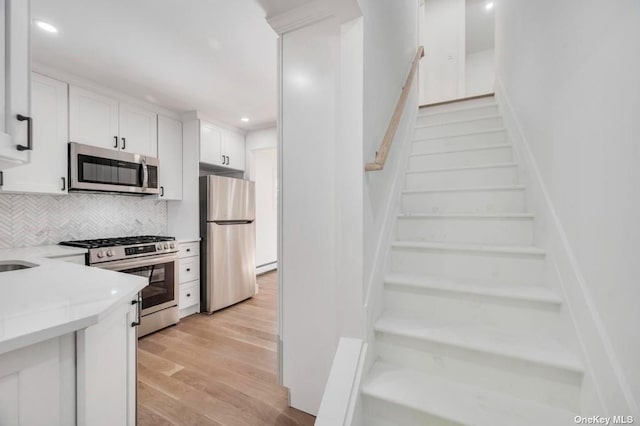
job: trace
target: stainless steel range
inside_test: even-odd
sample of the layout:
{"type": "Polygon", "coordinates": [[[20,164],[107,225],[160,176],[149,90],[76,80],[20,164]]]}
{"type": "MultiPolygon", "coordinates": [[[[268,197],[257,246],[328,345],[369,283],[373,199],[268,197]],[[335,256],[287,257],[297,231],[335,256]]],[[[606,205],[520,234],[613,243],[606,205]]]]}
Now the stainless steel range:
{"type": "Polygon", "coordinates": [[[141,291],[142,307],[140,325],[137,332],[140,337],[179,322],[178,306],[178,244],[173,237],[151,236],[131,237],[68,241],[58,244],[88,249],[87,265],[120,272],[142,276],[149,280],[149,285],[141,291]]]}

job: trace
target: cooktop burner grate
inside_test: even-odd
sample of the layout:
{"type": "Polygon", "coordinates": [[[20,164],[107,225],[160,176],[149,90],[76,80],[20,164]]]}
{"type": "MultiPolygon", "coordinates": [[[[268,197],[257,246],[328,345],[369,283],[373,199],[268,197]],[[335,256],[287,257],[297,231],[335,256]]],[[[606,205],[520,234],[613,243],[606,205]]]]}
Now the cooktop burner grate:
{"type": "Polygon", "coordinates": [[[174,241],[176,238],[163,236],[134,236],[132,237],[120,237],[114,238],[94,239],[84,240],[66,241],[58,243],[61,245],[84,248],[90,249],[94,248],[109,247],[154,243],[166,241],[174,241]]]}

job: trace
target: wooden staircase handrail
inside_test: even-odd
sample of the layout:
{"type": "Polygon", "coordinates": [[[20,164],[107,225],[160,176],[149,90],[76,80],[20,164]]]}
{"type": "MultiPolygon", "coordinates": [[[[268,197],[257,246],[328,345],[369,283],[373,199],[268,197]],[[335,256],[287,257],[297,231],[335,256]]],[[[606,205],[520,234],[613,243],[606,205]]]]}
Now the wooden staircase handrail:
{"type": "Polygon", "coordinates": [[[396,134],[397,129],[400,123],[413,82],[420,59],[424,56],[424,46],[419,46],[412,62],[410,70],[394,111],[379,149],[376,154],[375,162],[365,164],[365,171],[378,171],[383,169],[387,157],[396,134]]]}

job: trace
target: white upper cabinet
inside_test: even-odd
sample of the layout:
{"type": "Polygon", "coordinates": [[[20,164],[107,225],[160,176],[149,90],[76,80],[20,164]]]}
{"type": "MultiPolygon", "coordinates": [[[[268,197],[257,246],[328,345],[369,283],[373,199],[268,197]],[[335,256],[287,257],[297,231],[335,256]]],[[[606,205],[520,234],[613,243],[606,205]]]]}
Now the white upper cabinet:
{"type": "Polygon", "coordinates": [[[119,128],[118,101],[102,95],[70,85],[69,94],[69,141],[110,149],[117,149],[119,145],[119,128]]]}
{"type": "Polygon", "coordinates": [[[0,170],[21,165],[27,163],[30,158],[30,140],[32,121],[30,103],[30,13],[29,0],[0,0],[0,66],[0,170]]]}
{"type": "Polygon", "coordinates": [[[118,101],[112,98],[70,85],[69,96],[69,111],[70,141],[111,149],[118,149],[137,154],[157,157],[157,117],[156,113],[118,101]]]}
{"type": "Polygon", "coordinates": [[[228,131],[224,133],[223,142],[223,154],[226,155],[226,162],[225,166],[237,170],[245,170],[245,140],[244,135],[228,131]]]}
{"type": "Polygon", "coordinates": [[[169,200],[181,200],[182,198],[183,143],[182,130],[182,122],[158,115],[158,143],[159,171],[160,199],[169,200]]]}
{"type": "Polygon", "coordinates": [[[222,130],[214,125],[201,121],[200,132],[200,162],[206,163],[212,165],[216,165],[223,166],[222,148],[222,130]]]}
{"type": "Polygon", "coordinates": [[[201,120],[200,129],[200,162],[216,166],[243,171],[245,167],[245,142],[244,135],[227,130],[201,120]]]}
{"type": "Polygon", "coordinates": [[[119,103],[119,111],[120,149],[133,153],[154,157],[158,157],[158,150],[157,115],[153,112],[123,103],[119,103]]]}
{"type": "Polygon", "coordinates": [[[67,194],[67,151],[68,129],[68,111],[67,84],[38,74],[32,73],[31,96],[33,123],[33,148],[30,164],[10,169],[3,172],[3,184],[0,188],[5,191],[47,193],[52,194],[67,194]]]}

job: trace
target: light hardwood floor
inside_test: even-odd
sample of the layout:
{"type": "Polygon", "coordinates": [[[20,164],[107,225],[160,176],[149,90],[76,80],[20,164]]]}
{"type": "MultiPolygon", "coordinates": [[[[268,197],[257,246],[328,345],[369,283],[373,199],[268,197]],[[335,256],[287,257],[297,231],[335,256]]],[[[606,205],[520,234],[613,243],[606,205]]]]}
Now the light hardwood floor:
{"type": "Polygon", "coordinates": [[[276,425],[313,425],[314,417],[287,406],[287,389],[277,385],[277,274],[273,272],[258,277],[260,292],[254,298],[211,315],[196,314],[181,320],[179,324],[140,339],[138,355],[138,426],[191,425],[257,426],[276,425]]]}

